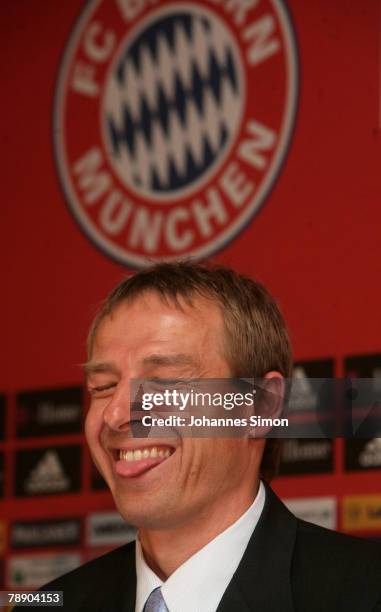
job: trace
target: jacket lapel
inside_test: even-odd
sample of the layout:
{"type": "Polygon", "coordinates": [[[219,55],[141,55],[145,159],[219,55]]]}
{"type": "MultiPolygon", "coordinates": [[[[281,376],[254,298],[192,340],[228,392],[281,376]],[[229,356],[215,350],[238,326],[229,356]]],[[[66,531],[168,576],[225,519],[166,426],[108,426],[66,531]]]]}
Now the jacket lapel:
{"type": "Polygon", "coordinates": [[[112,575],[108,574],[104,576],[104,580],[99,584],[91,599],[91,604],[87,609],[92,612],[135,612],[136,586],[135,551],[135,542],[134,542],[120,548],[120,557],[119,562],[116,560],[113,570],[112,575]]]}
{"type": "Polygon", "coordinates": [[[290,578],[292,557],[295,542],[297,521],[272,491],[270,487],[266,484],[266,500],[262,514],[241,561],[219,605],[217,612],[253,611],[258,612],[293,612],[294,609],[290,578]]]}

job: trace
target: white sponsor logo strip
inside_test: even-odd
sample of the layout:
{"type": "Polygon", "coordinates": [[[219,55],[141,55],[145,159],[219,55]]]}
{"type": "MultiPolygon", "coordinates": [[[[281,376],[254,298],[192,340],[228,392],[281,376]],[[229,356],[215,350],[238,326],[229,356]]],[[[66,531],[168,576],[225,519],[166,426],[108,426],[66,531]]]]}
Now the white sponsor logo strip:
{"type": "Polygon", "coordinates": [[[313,498],[309,498],[287,499],[283,500],[285,504],[291,512],[301,519],[329,529],[336,529],[337,525],[337,502],[336,498],[330,497],[315,497],[313,498]]]}
{"type": "Polygon", "coordinates": [[[63,554],[49,554],[39,555],[17,556],[10,558],[8,562],[8,586],[11,588],[38,588],[44,584],[78,567],[81,563],[81,557],[79,553],[67,553],[63,554]]]}
{"type": "Polygon", "coordinates": [[[136,530],[125,522],[123,518],[116,512],[109,512],[107,513],[95,513],[88,516],[87,521],[87,543],[92,546],[105,546],[117,544],[123,544],[134,540],[136,536],[136,530]]]}

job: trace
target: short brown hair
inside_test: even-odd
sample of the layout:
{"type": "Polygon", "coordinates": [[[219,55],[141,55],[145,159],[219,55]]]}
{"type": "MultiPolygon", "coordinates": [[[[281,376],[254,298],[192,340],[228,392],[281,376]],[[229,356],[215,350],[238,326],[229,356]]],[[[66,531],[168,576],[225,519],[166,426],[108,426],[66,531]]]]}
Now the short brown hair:
{"type": "MultiPolygon", "coordinates": [[[[227,267],[212,267],[185,261],[171,263],[158,263],[122,280],[111,292],[103,303],[92,324],[88,338],[88,353],[91,357],[95,335],[102,320],[113,312],[116,306],[122,302],[130,301],[147,291],[156,291],[163,299],[178,302],[179,296],[192,305],[192,299],[198,295],[211,299],[219,305],[223,313],[226,335],[224,344],[228,363],[234,377],[262,377],[269,371],[278,371],[286,378],[291,377],[292,365],[292,355],[291,346],[285,323],[277,304],[264,286],[249,277],[239,274],[227,267]]],[[[261,477],[269,481],[275,475],[279,464],[280,447],[279,440],[268,438],[261,464],[261,477]]]]}

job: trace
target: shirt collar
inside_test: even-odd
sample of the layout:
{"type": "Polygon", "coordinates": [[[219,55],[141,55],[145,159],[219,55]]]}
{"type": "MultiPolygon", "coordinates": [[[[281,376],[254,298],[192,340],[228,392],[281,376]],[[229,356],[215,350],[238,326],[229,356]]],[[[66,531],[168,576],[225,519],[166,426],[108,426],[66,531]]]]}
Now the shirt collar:
{"type": "Polygon", "coordinates": [[[262,512],[265,500],[265,489],[261,481],[257,495],[253,503],[239,519],[191,557],[184,563],[163,583],[145,562],[140,542],[136,540],[136,569],[137,577],[136,612],[142,612],[146,601],[153,589],[160,587],[168,609],[172,612],[179,610],[183,612],[214,612],[235,572],[238,566],[262,512]]]}
{"type": "Polygon", "coordinates": [[[145,604],[151,592],[156,588],[162,586],[163,582],[151,569],[147,564],[144,558],[141,545],[138,537],[136,540],[136,570],[137,580],[136,599],[135,612],[142,612],[145,604]]]}

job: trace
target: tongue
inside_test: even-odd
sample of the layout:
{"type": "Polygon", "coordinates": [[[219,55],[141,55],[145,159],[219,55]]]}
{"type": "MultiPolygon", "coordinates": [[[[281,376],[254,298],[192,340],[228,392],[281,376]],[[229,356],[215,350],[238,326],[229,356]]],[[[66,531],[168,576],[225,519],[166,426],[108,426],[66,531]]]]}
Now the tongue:
{"type": "Polygon", "coordinates": [[[150,458],[131,461],[121,460],[117,460],[115,469],[117,474],[124,477],[135,477],[140,475],[152,468],[163,462],[167,458],[160,457],[155,458],[150,458]]]}

